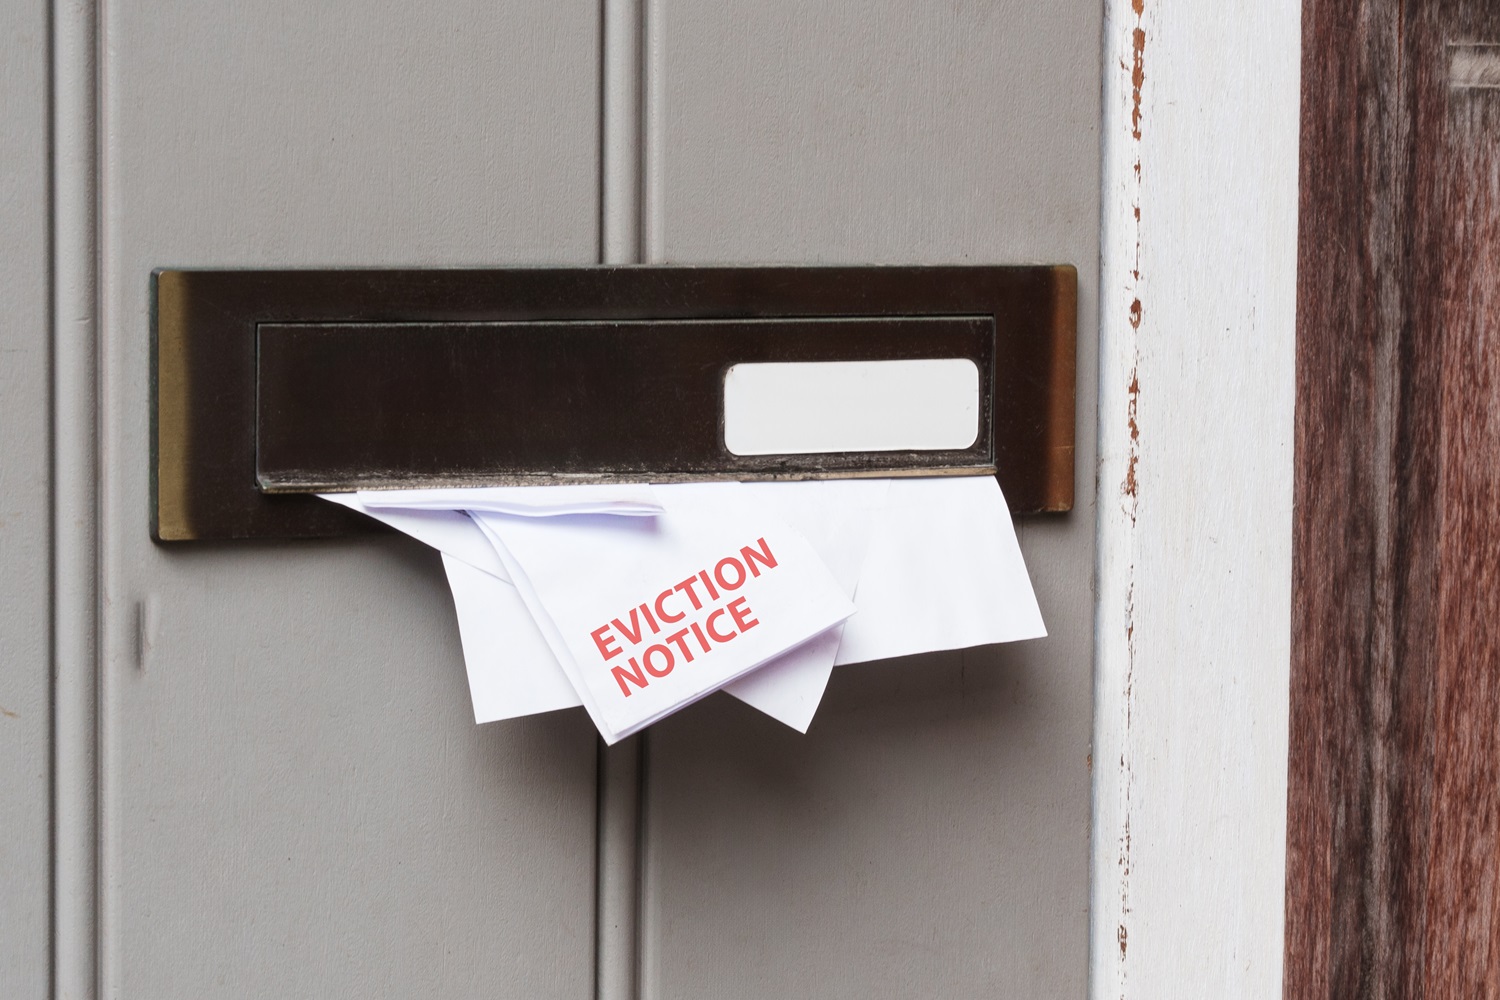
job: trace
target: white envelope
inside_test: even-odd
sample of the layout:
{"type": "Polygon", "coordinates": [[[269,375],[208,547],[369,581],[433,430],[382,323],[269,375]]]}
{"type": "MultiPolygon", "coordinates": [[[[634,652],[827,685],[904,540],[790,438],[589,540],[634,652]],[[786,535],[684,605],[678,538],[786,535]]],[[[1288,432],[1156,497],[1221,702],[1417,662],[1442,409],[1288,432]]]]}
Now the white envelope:
{"type": "Polygon", "coordinates": [[[854,601],[858,610],[845,629],[836,666],[934,651],[1037,638],[1046,632],[1013,527],[1010,512],[996,480],[991,475],[892,479],[883,515],[878,518],[854,601]]]}
{"type": "MultiPolygon", "coordinates": [[[[324,494],[326,499],[370,516],[441,551],[455,604],[476,722],[483,723],[583,705],[514,587],[494,547],[477,523],[462,510],[367,508],[356,493],[324,494]]],[[[770,494],[783,517],[807,536],[846,591],[852,597],[869,538],[868,523],[877,512],[886,487],[883,480],[844,481],[846,497],[851,489],[861,496],[844,515],[817,501],[823,492],[783,488],[770,494]]],[[[727,693],[805,734],[824,691],[838,648],[841,625],[768,663],[724,688],[727,693]]],[[[811,487],[825,484],[787,483],[784,487],[811,487]]]]}
{"type": "MultiPolygon", "coordinates": [[[[945,649],[1039,637],[1046,634],[1003,497],[993,477],[938,477],[934,478],[742,484],[758,502],[768,504],[807,536],[846,590],[851,575],[859,579],[853,598],[858,611],[838,632],[830,632],[726,686],[724,690],[804,732],[827,682],[828,650],[838,635],[836,662],[841,665],[945,649]]],[[[486,599],[475,594],[492,588],[476,574],[450,573],[480,722],[580,703],[552,655],[536,657],[547,645],[512,587],[486,599]],[[475,680],[475,671],[498,678],[475,680]],[[482,709],[479,692],[491,692],[482,709]],[[469,648],[487,651],[469,658],[469,648]]],[[[351,494],[327,497],[382,520],[438,548],[459,562],[504,574],[497,555],[475,523],[458,511],[367,509],[351,494]]],[[[444,502],[463,502],[467,489],[444,502]]]]}
{"type": "Polygon", "coordinates": [[[594,515],[548,520],[477,512],[473,516],[492,539],[528,608],[607,742],[612,742],[717,689],[845,619],[854,609],[815,551],[799,533],[732,484],[680,484],[658,488],[665,511],[656,518],[626,519],[594,515]]]}
{"type": "Polygon", "coordinates": [[[365,514],[390,526],[438,550],[443,554],[508,582],[509,578],[499,557],[481,530],[463,510],[433,509],[381,509],[368,507],[356,492],[333,494],[321,494],[322,498],[365,514]]]}
{"type": "Polygon", "coordinates": [[[485,511],[532,516],[553,516],[596,513],[629,516],[653,516],[663,510],[652,486],[645,484],[567,484],[542,486],[398,490],[360,490],[357,498],[369,509],[423,509],[485,511]]]}
{"type": "MultiPolygon", "coordinates": [[[[766,506],[803,534],[818,552],[847,596],[854,597],[865,563],[874,525],[883,510],[888,489],[888,480],[837,480],[831,481],[769,482],[745,483],[742,487],[753,503],[766,506]]],[[[852,619],[726,686],[725,691],[800,732],[806,733],[825,691],[845,631],[854,623],[852,619]]]]}
{"type": "Polygon", "coordinates": [[[515,586],[444,552],[442,557],[455,605],[476,723],[483,723],[579,706],[581,701],[527,610],[515,586]]]}

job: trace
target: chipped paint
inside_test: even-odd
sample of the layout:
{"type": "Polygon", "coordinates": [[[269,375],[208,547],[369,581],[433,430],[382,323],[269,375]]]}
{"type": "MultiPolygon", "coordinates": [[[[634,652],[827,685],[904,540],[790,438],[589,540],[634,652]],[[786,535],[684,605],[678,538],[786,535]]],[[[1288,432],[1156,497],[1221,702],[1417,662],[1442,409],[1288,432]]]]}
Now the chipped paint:
{"type": "Polygon", "coordinates": [[[1132,9],[1136,17],[1136,24],[1132,32],[1132,55],[1131,78],[1132,108],[1131,116],[1132,128],[1132,137],[1138,142],[1142,136],[1141,124],[1142,114],[1142,90],[1145,78],[1144,67],[1144,55],[1146,36],[1143,24],[1144,0],[1133,0],[1132,9]]]}
{"type": "MultiPolygon", "coordinates": [[[[1142,87],[1145,79],[1144,68],[1144,52],[1146,36],[1143,28],[1137,27],[1132,34],[1133,52],[1131,76],[1132,82],[1132,137],[1139,142],[1142,136],[1141,126],[1142,110],[1142,87]]],[[[1142,5],[1136,3],[1135,8],[1139,14],[1142,5]]]]}
{"type": "MultiPolygon", "coordinates": [[[[1133,261],[1129,273],[1131,285],[1125,292],[1131,297],[1127,312],[1131,358],[1129,381],[1126,395],[1128,442],[1125,473],[1120,489],[1125,513],[1132,532],[1137,524],[1140,495],[1138,474],[1141,454],[1141,440],[1139,414],[1140,384],[1140,334],[1144,313],[1141,283],[1142,162],[1144,62],[1146,43],[1143,0],[1132,0],[1131,8],[1136,19],[1131,31],[1130,91],[1131,95],[1130,132],[1133,151],[1130,198],[1133,229],[1133,261]]],[[[1131,827],[1134,778],[1131,739],[1135,693],[1135,567],[1133,554],[1128,565],[1123,618],[1126,643],[1120,775],[1122,821],[1118,854],[1119,910],[1117,932],[1119,955],[1117,973],[1122,1000],[1128,996],[1126,967],[1131,909],[1131,827]]],[[[1135,547],[1133,540],[1129,543],[1132,554],[1135,547]]]]}
{"type": "MultiPolygon", "coordinates": [[[[1133,525],[1136,520],[1139,491],[1137,472],[1139,457],[1139,442],[1140,436],[1138,418],[1139,379],[1137,370],[1133,369],[1131,381],[1128,390],[1128,422],[1130,441],[1126,473],[1122,488],[1122,492],[1126,499],[1126,512],[1133,525]]],[[[1130,627],[1127,623],[1127,635],[1130,631],[1130,627]]]]}

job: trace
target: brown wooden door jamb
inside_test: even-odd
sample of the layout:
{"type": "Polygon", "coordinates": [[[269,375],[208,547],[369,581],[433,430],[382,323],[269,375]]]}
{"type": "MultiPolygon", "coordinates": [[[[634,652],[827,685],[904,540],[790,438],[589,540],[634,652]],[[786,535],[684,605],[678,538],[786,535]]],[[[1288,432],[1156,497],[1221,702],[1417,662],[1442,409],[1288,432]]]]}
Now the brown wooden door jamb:
{"type": "Polygon", "coordinates": [[[1386,0],[1355,4],[1305,0],[1303,26],[1294,560],[1285,996],[1299,1000],[1500,996],[1500,608],[1500,47],[1500,3],[1478,0],[1415,4],[1386,0]]]}

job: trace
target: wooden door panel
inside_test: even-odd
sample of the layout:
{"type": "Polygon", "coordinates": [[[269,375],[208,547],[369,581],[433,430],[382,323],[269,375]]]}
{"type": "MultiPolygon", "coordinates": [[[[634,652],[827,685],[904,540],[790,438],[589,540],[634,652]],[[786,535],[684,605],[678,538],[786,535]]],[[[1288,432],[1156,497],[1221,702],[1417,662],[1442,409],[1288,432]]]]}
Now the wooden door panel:
{"type": "Polygon", "coordinates": [[[592,262],[598,239],[598,8],[593,2],[384,5],[287,2],[105,4],[101,31],[102,469],[103,660],[101,777],[103,980],[122,998],[281,996],[585,996],[591,994],[595,743],[586,719],[574,712],[476,728],[471,713],[453,612],[437,554],[401,537],[318,543],[155,548],[148,538],[148,276],[155,266],[361,266],[592,262]]]}
{"type": "MultiPolygon", "coordinates": [[[[647,997],[1083,996],[1086,982],[1094,512],[1083,503],[1070,515],[1021,519],[1021,540],[1051,636],[1042,641],[838,669],[808,736],[800,736],[724,698],[714,698],[656,726],[646,739],[643,976],[647,997]]],[[[669,1],[655,6],[648,85],[646,244],[650,259],[674,262],[1058,262],[1079,268],[1078,495],[1090,495],[1093,461],[1100,85],[1098,5],[845,3],[810,5],[770,0],[724,8],[669,1]]]]}
{"type": "Polygon", "coordinates": [[[0,956],[0,996],[22,1000],[41,1000],[49,986],[49,871],[50,617],[48,243],[48,87],[47,4],[33,1],[0,7],[0,191],[0,407],[0,805],[0,956]]]}

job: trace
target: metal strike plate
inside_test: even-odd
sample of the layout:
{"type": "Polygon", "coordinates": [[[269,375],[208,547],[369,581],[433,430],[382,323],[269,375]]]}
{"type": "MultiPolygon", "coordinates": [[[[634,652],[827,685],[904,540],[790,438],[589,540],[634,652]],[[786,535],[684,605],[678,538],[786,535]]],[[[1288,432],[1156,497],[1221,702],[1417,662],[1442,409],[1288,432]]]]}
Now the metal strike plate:
{"type": "Polygon", "coordinates": [[[153,537],[159,540],[316,537],[370,530],[369,520],[305,494],[361,488],[563,482],[808,478],[994,473],[1016,512],[1069,510],[1072,503],[1076,275],[1070,266],[897,268],[611,268],[395,271],[158,271],[153,277],[153,537]],[[979,371],[978,430],[969,448],[736,456],[724,445],[724,376],[732,365],[762,362],[889,361],[966,358],[979,371]]]}

